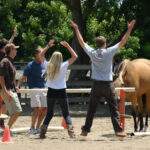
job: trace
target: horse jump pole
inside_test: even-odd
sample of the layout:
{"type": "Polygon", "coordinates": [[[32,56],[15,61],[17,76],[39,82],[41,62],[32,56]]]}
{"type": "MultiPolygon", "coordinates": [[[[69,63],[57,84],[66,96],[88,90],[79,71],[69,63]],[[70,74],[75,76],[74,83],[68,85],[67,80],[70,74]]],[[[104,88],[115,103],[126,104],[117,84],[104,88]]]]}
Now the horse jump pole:
{"type": "MultiPolygon", "coordinates": [[[[17,92],[20,93],[47,93],[47,89],[21,89],[17,92]]],[[[81,89],[66,89],[66,92],[69,93],[90,93],[91,92],[91,88],[83,88],[81,89]]],[[[118,87],[120,88],[115,88],[115,91],[120,91],[121,89],[125,91],[126,92],[135,92],[136,90],[136,88],[134,87],[118,87]]]]}

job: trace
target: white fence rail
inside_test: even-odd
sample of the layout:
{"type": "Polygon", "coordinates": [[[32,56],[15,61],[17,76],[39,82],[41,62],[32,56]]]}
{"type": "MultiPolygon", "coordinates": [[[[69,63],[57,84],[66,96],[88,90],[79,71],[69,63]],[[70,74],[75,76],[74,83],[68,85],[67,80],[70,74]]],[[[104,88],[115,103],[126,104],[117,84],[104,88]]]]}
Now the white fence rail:
{"type": "MultiPolygon", "coordinates": [[[[17,92],[20,93],[46,93],[47,91],[47,89],[21,89],[17,92]]],[[[81,89],[66,89],[66,92],[69,93],[90,93],[91,89],[92,88],[83,88],[81,89]]],[[[123,90],[126,92],[135,92],[136,90],[136,88],[134,87],[119,87],[114,89],[117,91],[118,91],[122,89],[123,90]]]]}

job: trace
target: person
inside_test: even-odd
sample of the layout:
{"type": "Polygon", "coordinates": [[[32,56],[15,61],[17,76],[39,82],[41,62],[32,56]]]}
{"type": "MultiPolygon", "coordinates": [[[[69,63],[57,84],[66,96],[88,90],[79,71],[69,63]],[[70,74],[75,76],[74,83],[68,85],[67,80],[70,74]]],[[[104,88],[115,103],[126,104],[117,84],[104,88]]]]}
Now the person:
{"type": "Polygon", "coordinates": [[[48,108],[46,116],[42,126],[41,125],[41,129],[40,138],[45,138],[46,131],[51,119],[52,119],[54,110],[54,105],[56,101],[58,101],[62,110],[63,116],[66,122],[67,126],[68,133],[71,138],[74,138],[75,136],[73,129],[72,123],[69,111],[69,107],[68,100],[66,92],[66,74],[68,66],[69,66],[74,63],[78,56],[77,55],[70,46],[67,42],[63,41],[59,43],[68,49],[67,50],[71,53],[71,58],[68,60],[64,62],[63,61],[62,53],[58,52],[54,52],[51,57],[47,65],[46,72],[47,75],[46,80],[47,81],[46,84],[48,88],[47,97],[47,102],[48,108]]]}
{"type": "Polygon", "coordinates": [[[17,29],[17,28],[15,25],[14,31],[10,39],[9,40],[9,41],[4,38],[0,39],[0,61],[1,61],[3,57],[4,57],[6,52],[5,51],[5,46],[9,43],[13,43],[13,41],[16,35],[17,29]]]}
{"type": "MultiPolygon", "coordinates": [[[[3,59],[6,54],[5,50],[5,46],[9,43],[12,43],[16,35],[17,29],[17,28],[15,25],[14,31],[10,39],[9,40],[9,41],[4,38],[0,39],[0,62],[2,59],[2,57],[3,59]]],[[[0,94],[0,101],[1,105],[0,103],[1,107],[0,105],[1,112],[2,114],[6,114],[7,110],[6,106],[4,102],[4,100],[3,102],[0,94]]],[[[2,119],[0,119],[0,127],[3,128],[4,128],[4,120],[2,119]]]]}
{"type": "Polygon", "coordinates": [[[17,53],[17,48],[19,48],[19,46],[16,46],[12,43],[5,45],[6,56],[1,60],[0,65],[0,93],[5,103],[7,108],[10,115],[10,118],[8,124],[9,128],[11,128],[13,124],[14,124],[20,114],[22,110],[18,97],[16,91],[16,81],[15,76],[16,72],[14,67],[13,65],[13,61],[17,53]]]}
{"type": "MultiPolygon", "coordinates": [[[[47,62],[45,58],[43,52],[42,55],[43,53],[42,59],[39,55],[42,51],[42,49],[41,48],[37,48],[35,51],[34,56],[35,54],[35,60],[32,61],[28,63],[24,70],[24,72],[22,76],[20,78],[17,85],[18,89],[22,84],[23,82],[27,77],[27,83],[29,88],[32,89],[45,88],[45,81],[43,73],[45,72],[45,70],[47,62]]],[[[31,127],[29,131],[29,134],[35,134],[40,132],[40,127],[41,123],[43,120],[46,114],[47,109],[47,105],[46,94],[44,93],[30,93],[31,103],[31,109],[32,107],[34,111],[33,111],[31,123],[31,127]]],[[[48,49],[52,46],[54,41],[52,40],[50,40],[48,44],[43,50],[44,51],[48,49]]]]}
{"type": "Polygon", "coordinates": [[[91,128],[95,112],[97,107],[99,103],[99,99],[103,96],[106,98],[108,103],[112,122],[115,133],[116,136],[120,136],[125,137],[126,135],[123,131],[120,125],[120,116],[117,105],[117,99],[115,95],[115,91],[114,86],[112,80],[112,59],[116,52],[123,46],[124,46],[133,28],[136,21],[132,20],[130,24],[128,24],[128,29],[124,36],[123,37],[120,42],[113,46],[108,48],[106,48],[106,39],[102,36],[97,37],[96,40],[96,45],[98,49],[96,50],[95,50],[85,43],[79,30],[77,24],[75,24],[72,20],[71,22],[72,26],[74,29],[76,33],[79,42],[81,46],[88,55],[90,58],[92,62],[92,75],[91,77],[93,81],[88,109],[85,124],[82,128],[81,136],[87,136],[88,132],[90,132],[90,128],[91,128]]]}
{"type": "Polygon", "coordinates": [[[113,59],[113,64],[112,68],[113,76],[113,81],[117,79],[116,78],[120,77],[119,76],[119,73],[122,67],[122,63],[123,63],[121,55],[117,54],[116,54],[113,59]]]}

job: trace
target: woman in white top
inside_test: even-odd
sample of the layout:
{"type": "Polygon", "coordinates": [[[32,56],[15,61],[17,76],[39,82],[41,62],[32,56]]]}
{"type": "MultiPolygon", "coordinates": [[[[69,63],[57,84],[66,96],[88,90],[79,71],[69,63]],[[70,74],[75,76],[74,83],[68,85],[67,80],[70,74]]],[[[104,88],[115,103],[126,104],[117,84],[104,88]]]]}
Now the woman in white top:
{"type": "Polygon", "coordinates": [[[58,52],[54,52],[51,57],[47,65],[46,74],[47,72],[46,82],[47,80],[46,84],[48,88],[47,97],[47,114],[44,121],[43,126],[42,124],[41,129],[40,138],[45,138],[45,136],[49,123],[53,116],[54,109],[54,105],[56,101],[56,99],[59,103],[62,110],[63,116],[66,122],[69,136],[72,138],[74,137],[74,133],[71,119],[70,115],[69,110],[68,100],[66,92],[66,74],[68,66],[72,64],[76,60],[78,56],[77,55],[67,42],[63,41],[60,44],[67,48],[71,55],[71,58],[68,60],[64,62],[63,61],[62,53],[58,52]]]}

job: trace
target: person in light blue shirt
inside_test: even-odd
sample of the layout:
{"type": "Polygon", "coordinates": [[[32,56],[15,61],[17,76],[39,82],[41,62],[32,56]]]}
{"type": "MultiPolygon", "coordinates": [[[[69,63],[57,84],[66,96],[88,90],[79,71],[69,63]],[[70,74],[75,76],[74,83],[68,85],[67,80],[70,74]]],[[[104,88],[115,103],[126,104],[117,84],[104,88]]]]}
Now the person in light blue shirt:
{"type": "MultiPolygon", "coordinates": [[[[36,59],[28,63],[24,70],[24,72],[22,76],[18,82],[17,87],[19,88],[25,79],[27,79],[27,83],[29,88],[32,89],[38,89],[45,88],[45,79],[44,75],[47,63],[46,59],[45,61],[45,54],[41,52],[48,49],[54,45],[54,40],[50,40],[48,44],[44,49],[38,48],[34,51],[35,58],[36,59]],[[40,54],[42,53],[42,55],[40,54]]],[[[32,116],[31,127],[29,131],[30,134],[35,134],[40,132],[40,126],[46,114],[47,110],[47,102],[46,93],[30,93],[31,102],[31,106],[34,110],[32,116]]]]}
{"type": "Polygon", "coordinates": [[[112,75],[112,61],[113,57],[118,50],[123,46],[125,45],[132,30],[136,21],[132,20],[130,24],[128,24],[128,29],[124,36],[123,37],[120,42],[113,46],[112,47],[106,48],[106,41],[105,37],[101,36],[100,36],[96,38],[96,43],[97,49],[92,49],[89,45],[85,43],[79,30],[77,24],[75,24],[72,20],[71,22],[72,26],[74,29],[79,42],[81,47],[83,48],[86,53],[90,58],[92,63],[92,74],[91,78],[93,79],[93,83],[91,93],[88,110],[87,113],[85,124],[82,128],[81,136],[87,136],[88,132],[90,132],[90,128],[91,128],[95,112],[101,98],[104,97],[106,98],[108,103],[112,122],[116,137],[117,136],[125,137],[126,135],[123,131],[120,125],[120,116],[117,105],[117,99],[115,95],[115,89],[112,80],[113,80],[112,75]]]}

